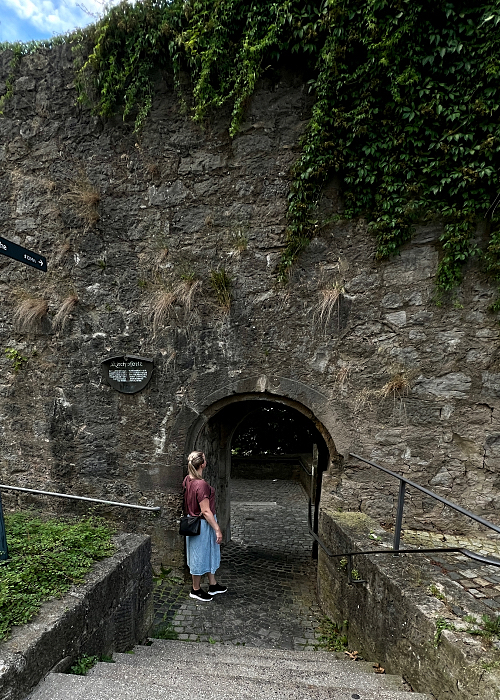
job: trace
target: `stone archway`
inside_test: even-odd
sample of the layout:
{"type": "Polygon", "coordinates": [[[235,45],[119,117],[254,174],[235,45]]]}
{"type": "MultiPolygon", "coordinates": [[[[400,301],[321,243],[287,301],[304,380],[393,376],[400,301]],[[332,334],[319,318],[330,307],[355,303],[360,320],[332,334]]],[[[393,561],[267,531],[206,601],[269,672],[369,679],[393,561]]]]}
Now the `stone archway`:
{"type": "Polygon", "coordinates": [[[324,415],[330,413],[326,397],[300,383],[288,379],[260,377],[253,380],[245,380],[243,386],[231,387],[232,391],[222,390],[208,396],[186,432],[185,441],[185,456],[193,449],[201,449],[206,453],[209,464],[207,477],[217,490],[218,517],[227,542],[230,538],[230,497],[231,441],[238,426],[255,408],[261,402],[268,404],[279,404],[289,407],[309,419],[318,437],[318,462],[315,505],[315,530],[317,530],[317,521],[321,488],[321,475],[332,463],[336,463],[341,459],[329,430],[322,419],[324,415]],[[242,391],[235,391],[239,387],[242,391]]]}

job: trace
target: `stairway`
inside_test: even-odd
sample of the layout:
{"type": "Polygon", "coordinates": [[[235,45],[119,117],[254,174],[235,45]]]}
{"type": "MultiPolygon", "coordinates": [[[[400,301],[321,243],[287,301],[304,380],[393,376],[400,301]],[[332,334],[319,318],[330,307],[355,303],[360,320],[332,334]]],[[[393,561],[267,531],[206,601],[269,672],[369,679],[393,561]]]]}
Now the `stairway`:
{"type": "Polygon", "coordinates": [[[372,665],[361,661],[345,661],[326,651],[294,651],[190,642],[154,640],[151,646],[136,646],[131,654],[114,654],[115,663],[99,663],[85,676],[62,674],[51,674],[33,691],[28,700],[204,700],[270,700],[430,700],[431,696],[415,693],[409,694],[401,677],[374,673],[372,665]]]}

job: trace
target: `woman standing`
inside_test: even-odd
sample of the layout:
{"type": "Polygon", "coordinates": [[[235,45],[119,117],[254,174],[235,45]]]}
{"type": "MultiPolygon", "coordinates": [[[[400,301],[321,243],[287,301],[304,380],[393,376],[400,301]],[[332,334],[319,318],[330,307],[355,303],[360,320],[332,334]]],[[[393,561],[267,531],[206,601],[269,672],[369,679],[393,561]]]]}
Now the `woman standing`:
{"type": "Polygon", "coordinates": [[[227,592],[227,588],[216,583],[215,574],[220,565],[220,544],[222,540],[222,532],[217,522],[215,511],[215,489],[204,480],[202,474],[207,465],[204,453],[199,451],[193,451],[188,458],[188,474],[183,481],[185,513],[194,516],[202,515],[199,535],[186,537],[187,562],[192,576],[192,589],[189,597],[205,602],[210,601],[214,595],[227,592]],[[208,574],[209,586],[208,593],[201,589],[201,577],[206,573],[208,574]]]}

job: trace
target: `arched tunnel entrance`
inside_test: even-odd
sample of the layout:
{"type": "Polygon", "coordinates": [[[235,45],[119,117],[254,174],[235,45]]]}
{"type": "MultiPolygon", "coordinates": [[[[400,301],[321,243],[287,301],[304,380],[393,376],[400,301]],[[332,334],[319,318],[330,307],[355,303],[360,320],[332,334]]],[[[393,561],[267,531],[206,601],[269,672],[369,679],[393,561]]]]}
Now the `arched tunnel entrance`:
{"type": "MultiPolygon", "coordinates": [[[[231,538],[231,476],[235,477],[273,480],[285,479],[300,482],[313,504],[313,531],[317,532],[322,473],[326,470],[335,451],[333,443],[325,428],[305,406],[288,398],[262,392],[228,396],[207,408],[193,427],[188,439],[188,449],[199,449],[205,452],[208,464],[206,478],[217,490],[217,515],[227,543],[231,538]]],[[[317,546],[311,537],[311,551],[313,556],[317,556],[317,546]]]]}

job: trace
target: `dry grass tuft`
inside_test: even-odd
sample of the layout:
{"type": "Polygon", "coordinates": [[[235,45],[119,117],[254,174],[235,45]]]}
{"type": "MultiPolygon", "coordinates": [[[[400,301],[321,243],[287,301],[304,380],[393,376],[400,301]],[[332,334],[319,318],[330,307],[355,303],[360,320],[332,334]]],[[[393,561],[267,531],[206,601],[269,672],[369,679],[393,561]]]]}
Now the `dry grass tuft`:
{"type": "Polygon", "coordinates": [[[231,248],[234,253],[239,255],[248,249],[248,239],[245,234],[241,232],[236,232],[238,233],[233,234],[230,241],[231,248]]]}
{"type": "Polygon", "coordinates": [[[318,308],[319,322],[326,328],[330,321],[333,312],[336,308],[338,324],[340,324],[340,301],[345,291],[343,286],[339,282],[335,282],[333,286],[325,288],[319,291],[320,299],[318,308]]]}
{"type": "Polygon", "coordinates": [[[75,294],[71,294],[64,300],[61,306],[55,316],[53,320],[53,325],[54,329],[64,329],[67,322],[73,309],[79,300],[78,296],[75,294]]]}
{"type": "Polygon", "coordinates": [[[168,317],[171,310],[177,298],[175,292],[162,289],[156,292],[153,296],[149,315],[152,321],[154,334],[155,336],[159,328],[163,326],[165,321],[168,317]]]}
{"type": "Polygon", "coordinates": [[[48,302],[43,299],[28,297],[22,300],[17,306],[14,313],[14,322],[17,328],[21,332],[33,332],[39,329],[43,317],[47,314],[48,308],[48,302]]]}
{"type": "Polygon", "coordinates": [[[85,222],[86,225],[93,226],[99,221],[100,217],[98,210],[98,206],[100,202],[100,193],[92,184],[89,180],[87,175],[82,172],[78,180],[74,182],[67,193],[61,197],[61,201],[70,205],[76,215],[85,222]]]}
{"type": "Polygon", "coordinates": [[[71,245],[70,245],[69,241],[64,241],[66,242],[62,243],[59,249],[55,255],[54,258],[54,264],[56,265],[60,264],[63,259],[66,255],[71,249],[71,245]]]}
{"type": "Polygon", "coordinates": [[[162,263],[163,265],[168,257],[169,251],[167,247],[164,247],[160,249],[159,250],[155,258],[155,265],[157,268],[161,267],[162,263]]]}
{"type": "Polygon", "coordinates": [[[337,372],[335,377],[335,381],[342,389],[348,382],[353,368],[353,364],[348,362],[344,362],[341,366],[337,372]]]}
{"type": "Polygon", "coordinates": [[[372,401],[377,393],[376,391],[366,388],[364,388],[355,395],[354,404],[354,414],[366,407],[370,409],[372,408],[372,401]]]}
{"type": "Polygon", "coordinates": [[[201,280],[193,278],[185,279],[177,286],[178,300],[180,304],[184,307],[185,311],[189,313],[191,310],[195,294],[201,289],[201,280]]]}
{"type": "Polygon", "coordinates": [[[191,311],[195,295],[201,288],[202,281],[194,278],[181,280],[172,290],[160,289],[154,294],[152,300],[149,315],[152,321],[154,336],[164,324],[175,305],[182,306],[186,314],[191,311]]]}
{"type": "Polygon", "coordinates": [[[379,393],[382,398],[387,398],[391,396],[395,399],[398,398],[402,398],[407,397],[412,386],[412,381],[415,374],[405,369],[400,369],[394,373],[386,384],[381,388],[379,393]]]}

